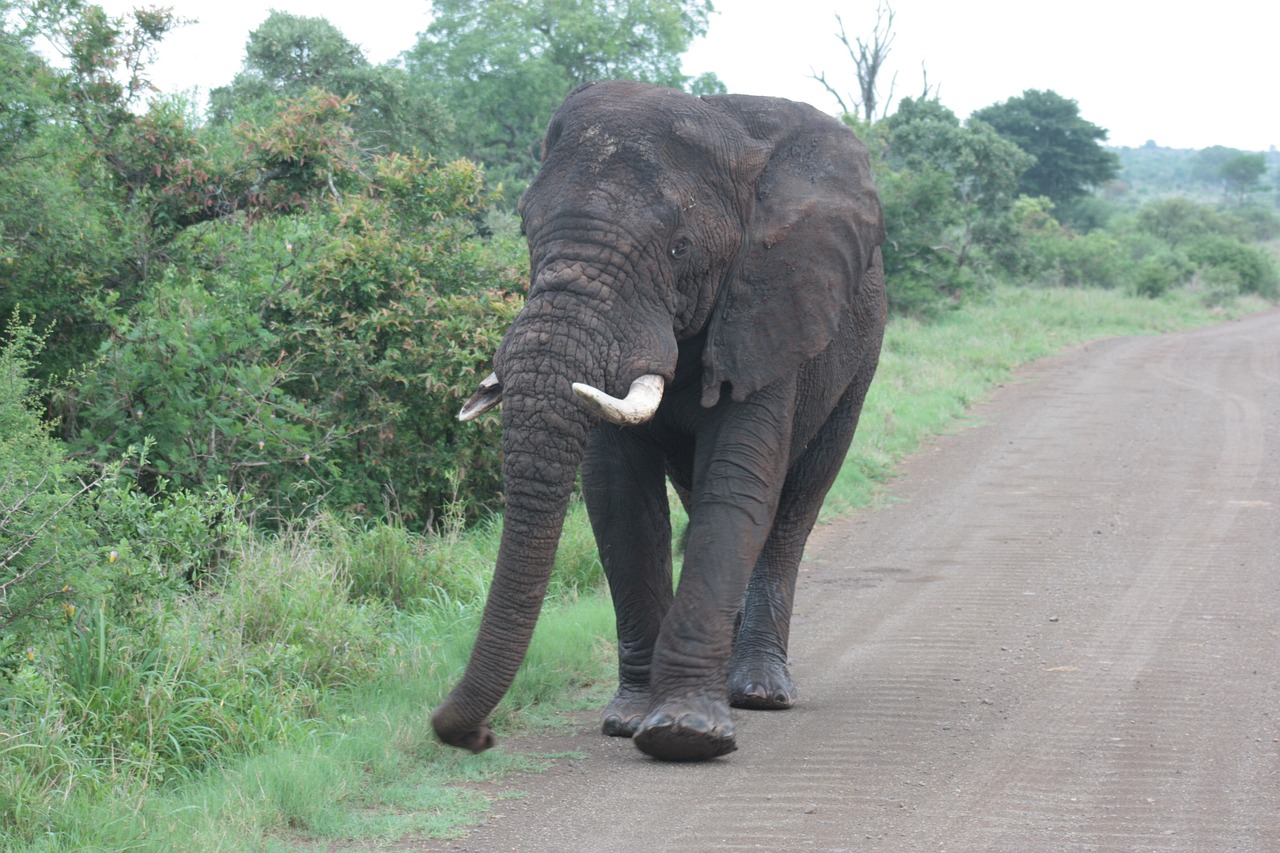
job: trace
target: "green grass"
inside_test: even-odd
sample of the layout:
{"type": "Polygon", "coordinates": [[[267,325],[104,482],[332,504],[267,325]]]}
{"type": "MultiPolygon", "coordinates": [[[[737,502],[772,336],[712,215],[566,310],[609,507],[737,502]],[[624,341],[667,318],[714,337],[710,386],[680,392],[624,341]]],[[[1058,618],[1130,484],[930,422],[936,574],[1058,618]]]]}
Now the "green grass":
{"type": "MultiPolygon", "coordinates": [[[[500,521],[428,539],[395,527],[356,525],[321,518],[308,529],[242,542],[222,582],[168,605],[141,628],[111,624],[103,611],[78,614],[55,653],[32,662],[4,683],[11,693],[0,697],[0,850],[319,850],[350,840],[364,843],[459,833],[489,807],[467,784],[538,766],[545,760],[500,748],[476,757],[439,746],[427,718],[466,663],[500,535],[500,521]]],[[[1000,289],[933,324],[894,320],[850,457],[828,500],[826,518],[867,504],[900,460],[929,437],[963,424],[964,413],[1021,364],[1090,339],[1193,327],[1265,307],[1262,302],[1238,302],[1228,311],[1207,308],[1194,294],[1178,293],[1154,302],[1105,291],[1000,289]]],[[[585,512],[577,505],[567,523],[549,600],[524,668],[493,720],[501,737],[562,724],[567,710],[600,706],[613,687],[613,622],[585,512]]]]}

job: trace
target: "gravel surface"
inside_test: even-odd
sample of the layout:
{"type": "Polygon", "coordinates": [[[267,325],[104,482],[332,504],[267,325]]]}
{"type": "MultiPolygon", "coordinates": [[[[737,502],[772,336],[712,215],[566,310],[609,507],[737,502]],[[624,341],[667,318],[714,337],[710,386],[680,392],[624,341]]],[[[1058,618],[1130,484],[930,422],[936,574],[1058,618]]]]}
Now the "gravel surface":
{"type": "Polygon", "coordinates": [[[404,840],[387,849],[459,851],[1280,851],[1280,311],[1199,332],[1100,342],[1032,365],[971,414],[976,425],[937,440],[903,466],[883,506],[821,527],[814,533],[802,568],[792,639],[793,671],[802,695],[787,712],[736,712],[739,752],[711,763],[676,766],[647,759],[624,740],[602,738],[590,716],[571,734],[507,746],[589,756],[555,760],[551,770],[503,782],[488,822],[457,841],[404,840]]]}

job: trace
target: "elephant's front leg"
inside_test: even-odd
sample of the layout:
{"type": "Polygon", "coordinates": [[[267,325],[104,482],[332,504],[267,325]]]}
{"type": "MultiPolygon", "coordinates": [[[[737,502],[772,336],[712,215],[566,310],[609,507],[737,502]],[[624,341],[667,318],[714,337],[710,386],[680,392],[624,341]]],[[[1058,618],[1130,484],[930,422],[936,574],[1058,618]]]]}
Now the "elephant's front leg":
{"type": "Polygon", "coordinates": [[[735,623],[751,573],[771,527],[785,474],[791,421],[789,395],[782,388],[773,394],[759,393],[745,403],[726,407],[697,438],[690,517],[682,573],[674,603],[661,627],[651,672],[652,705],[634,735],[636,746],[650,755],[667,760],[702,760],[729,753],[737,747],[726,685],[735,623]]]}
{"type": "Polygon", "coordinates": [[[650,667],[660,626],[672,602],[671,531],[664,474],[663,454],[643,430],[627,429],[603,423],[592,432],[583,469],[584,497],[615,608],[618,638],[619,688],[602,715],[602,732],[608,736],[632,737],[650,703],[650,667]]]}

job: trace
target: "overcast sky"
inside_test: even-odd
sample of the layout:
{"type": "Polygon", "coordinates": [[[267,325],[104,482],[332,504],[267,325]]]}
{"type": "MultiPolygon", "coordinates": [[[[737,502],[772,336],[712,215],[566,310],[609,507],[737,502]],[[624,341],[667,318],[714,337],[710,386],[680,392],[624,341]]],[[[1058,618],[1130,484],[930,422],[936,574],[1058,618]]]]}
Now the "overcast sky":
{"type": "MultiPolygon", "coordinates": [[[[972,111],[1032,89],[1051,89],[1078,102],[1082,116],[1108,130],[1110,145],[1139,146],[1150,140],[1171,148],[1201,148],[1219,144],[1256,152],[1280,144],[1276,60],[1280,5],[1276,0],[1226,0],[1186,5],[1138,0],[1082,0],[1051,4],[1014,0],[895,0],[895,34],[882,93],[896,71],[895,96],[920,94],[922,62],[943,103],[963,118],[972,111]]],[[[715,72],[733,92],[776,95],[807,101],[834,114],[839,106],[810,75],[821,71],[844,92],[856,89],[852,61],[835,36],[838,11],[850,36],[868,36],[875,22],[875,0],[717,0],[709,31],[685,57],[685,73],[715,72]]],[[[379,64],[410,48],[431,20],[428,0],[253,0],[107,0],[102,4],[114,15],[150,3],[172,7],[179,16],[199,21],[169,35],[154,68],[155,82],[165,91],[207,90],[228,82],[240,68],[247,36],[273,9],[328,19],[379,64]]]]}

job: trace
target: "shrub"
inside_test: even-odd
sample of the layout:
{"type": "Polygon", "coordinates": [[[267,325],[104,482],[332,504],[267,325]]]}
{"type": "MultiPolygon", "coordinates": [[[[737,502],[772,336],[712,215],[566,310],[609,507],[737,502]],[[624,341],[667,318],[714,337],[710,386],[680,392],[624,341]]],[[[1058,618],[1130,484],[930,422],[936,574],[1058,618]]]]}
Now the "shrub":
{"type": "Polygon", "coordinates": [[[373,159],[363,190],[291,215],[248,221],[236,218],[191,228],[174,243],[174,264],[149,296],[126,312],[113,305],[99,305],[100,316],[112,331],[94,366],[56,400],[74,451],[102,463],[151,438],[147,462],[130,467],[143,491],[155,494],[162,479],[197,494],[224,484],[263,524],[284,526],[321,504],[364,517],[398,516],[421,527],[431,527],[451,502],[463,505],[472,519],[497,506],[500,481],[496,419],[463,426],[455,414],[485,373],[502,334],[519,308],[524,269],[509,241],[482,241],[476,234],[476,219],[484,210],[482,174],[466,161],[440,166],[429,160],[397,156],[373,159]]]}
{"type": "Polygon", "coordinates": [[[976,279],[972,269],[964,265],[959,248],[953,238],[960,225],[957,208],[953,201],[952,179],[940,170],[923,168],[915,171],[890,172],[877,177],[881,195],[887,232],[886,244],[882,247],[890,308],[895,314],[928,318],[956,305],[964,295],[975,287],[976,279]]]}
{"type": "MultiPolygon", "coordinates": [[[[35,397],[26,374],[40,342],[15,320],[11,341],[0,350],[0,630],[0,671],[13,669],[19,661],[45,654],[57,641],[59,626],[80,621],[97,606],[114,622],[133,630],[148,622],[165,602],[189,591],[191,582],[210,575],[225,559],[227,545],[243,534],[238,501],[227,488],[216,483],[204,493],[172,488],[167,480],[159,479],[152,494],[140,491],[131,477],[122,475],[119,461],[101,465],[93,476],[89,468],[67,461],[64,445],[50,435],[35,411],[35,397]]],[[[146,452],[138,453],[136,465],[146,466],[146,452]]]]}
{"type": "MultiPolygon", "coordinates": [[[[96,496],[89,519],[99,551],[109,550],[110,576],[107,590],[115,617],[135,621],[149,610],[208,581],[227,560],[230,546],[247,534],[239,499],[224,485],[217,482],[202,493],[173,487],[168,481],[161,478],[153,495],[142,492],[130,477],[116,476],[106,481],[96,496]]],[[[145,451],[138,456],[138,465],[145,465],[145,451]]]]}
{"type": "Polygon", "coordinates": [[[1246,241],[1268,241],[1280,236],[1280,215],[1273,209],[1254,204],[1241,207],[1233,211],[1233,218],[1239,222],[1241,227],[1237,235],[1246,241]]]}
{"type": "Polygon", "coordinates": [[[181,276],[172,270],[157,289],[130,315],[103,309],[113,333],[100,350],[98,364],[57,396],[73,451],[102,463],[120,457],[130,446],[149,446],[146,456],[131,460],[130,472],[145,492],[158,495],[165,480],[184,490],[203,492],[223,485],[233,493],[249,493],[276,515],[295,498],[291,491],[301,482],[333,476],[325,461],[331,440],[322,416],[289,394],[284,387],[295,361],[282,356],[278,338],[265,326],[252,293],[224,276],[181,276]]]}
{"type": "Polygon", "coordinates": [[[28,376],[40,347],[40,340],[15,317],[10,326],[10,340],[0,348],[0,672],[13,666],[21,656],[35,654],[28,650],[37,645],[45,624],[59,622],[72,606],[68,597],[87,582],[84,562],[91,535],[81,520],[80,510],[85,496],[101,484],[101,478],[86,477],[84,469],[65,460],[60,442],[51,437],[36,413],[36,399],[28,376]]]}
{"type": "Polygon", "coordinates": [[[1109,232],[1099,231],[1078,235],[1064,229],[1040,232],[1028,238],[1029,252],[1036,258],[1037,278],[1042,283],[1055,286],[1116,288],[1125,284],[1131,267],[1123,245],[1109,232]]]}
{"type": "Polygon", "coordinates": [[[1137,213],[1136,226],[1138,230],[1155,236],[1171,246],[1178,246],[1204,234],[1222,230],[1221,216],[1212,208],[1183,197],[1172,197],[1151,202],[1143,206],[1137,213]]]}
{"type": "Polygon", "coordinates": [[[1199,267],[1202,275],[1211,270],[1216,270],[1212,274],[1220,284],[1227,275],[1235,280],[1238,292],[1273,298],[1278,295],[1278,277],[1275,263],[1265,251],[1231,238],[1219,235],[1207,235],[1194,240],[1187,248],[1187,257],[1199,267]]]}
{"type": "Polygon", "coordinates": [[[1164,250],[1150,255],[1139,262],[1133,276],[1133,289],[1136,294],[1156,299],[1169,291],[1187,283],[1194,271],[1194,267],[1183,254],[1170,250],[1164,250]]]}
{"type": "Polygon", "coordinates": [[[455,420],[457,411],[487,372],[501,336],[519,309],[524,275],[505,247],[498,252],[475,236],[475,217],[484,210],[482,174],[466,161],[437,166],[430,161],[398,156],[377,159],[372,194],[347,202],[325,231],[310,260],[292,273],[268,315],[283,331],[287,347],[298,354],[301,377],[289,383],[292,392],[329,414],[343,437],[335,453],[344,476],[333,483],[330,504],[366,516],[395,515],[422,528],[434,525],[449,504],[461,504],[472,519],[496,508],[500,479],[495,419],[464,425],[455,420]]]}

